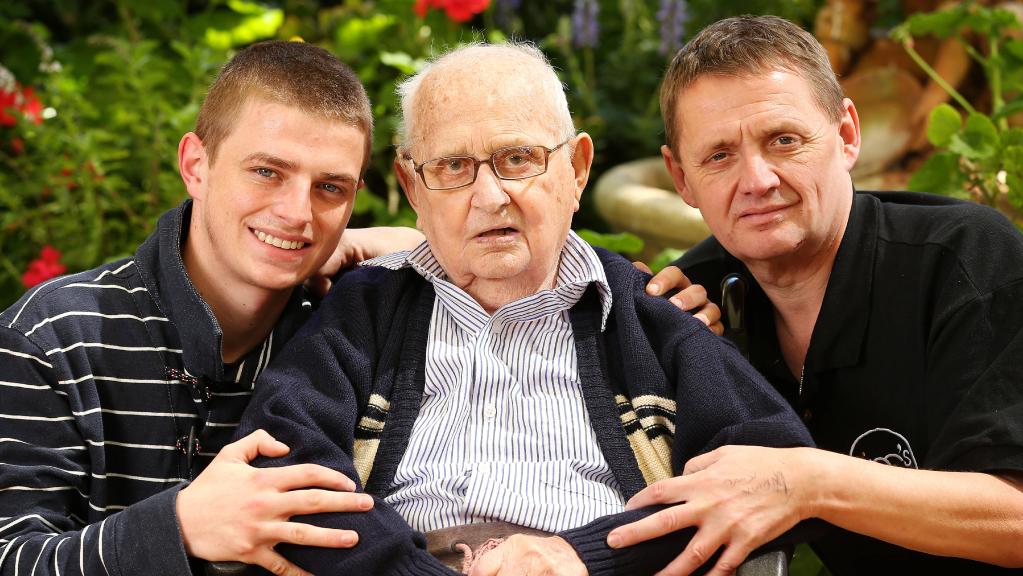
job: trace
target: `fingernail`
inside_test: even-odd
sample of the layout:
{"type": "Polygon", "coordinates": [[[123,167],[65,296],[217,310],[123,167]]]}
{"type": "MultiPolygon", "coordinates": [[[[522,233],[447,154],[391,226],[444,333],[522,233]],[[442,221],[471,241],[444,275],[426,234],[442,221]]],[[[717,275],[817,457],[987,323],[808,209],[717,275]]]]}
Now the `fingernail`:
{"type": "Polygon", "coordinates": [[[655,294],[659,293],[661,288],[659,284],[655,283],[650,283],[647,287],[647,291],[651,294],[655,294]]]}
{"type": "Polygon", "coordinates": [[[701,314],[695,314],[694,317],[698,319],[707,326],[711,325],[710,324],[709,319],[705,316],[701,314]]]}
{"type": "Polygon", "coordinates": [[[373,507],[374,501],[372,497],[368,495],[364,495],[358,502],[359,507],[364,510],[367,510],[373,507]]]}
{"type": "Polygon", "coordinates": [[[346,546],[352,546],[356,544],[358,540],[357,536],[353,534],[345,534],[341,536],[340,541],[341,545],[346,546]]]}
{"type": "Polygon", "coordinates": [[[618,533],[612,532],[608,537],[607,541],[609,546],[612,548],[619,548],[621,545],[622,538],[618,533]]]}

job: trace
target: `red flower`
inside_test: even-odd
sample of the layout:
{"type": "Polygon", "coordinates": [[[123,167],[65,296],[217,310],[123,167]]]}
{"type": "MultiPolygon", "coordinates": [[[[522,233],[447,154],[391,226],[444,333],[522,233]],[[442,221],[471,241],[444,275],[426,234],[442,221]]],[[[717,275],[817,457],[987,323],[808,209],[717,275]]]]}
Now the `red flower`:
{"type": "Polygon", "coordinates": [[[22,91],[23,101],[21,111],[36,124],[41,124],[42,120],[42,114],[43,106],[39,99],[34,96],[33,88],[27,87],[22,91]]]}
{"type": "Polygon", "coordinates": [[[424,17],[430,8],[444,9],[447,17],[456,22],[466,22],[472,19],[475,15],[484,11],[489,7],[490,0],[417,0],[413,10],[421,17],[424,17]]]}
{"type": "Polygon", "coordinates": [[[35,97],[33,87],[27,87],[22,89],[16,84],[14,90],[10,92],[0,89],[0,126],[12,126],[16,125],[16,119],[7,111],[12,110],[19,111],[36,124],[40,124],[43,120],[42,115],[43,106],[40,100],[35,97]]]}
{"type": "Polygon", "coordinates": [[[26,288],[30,288],[44,281],[62,274],[66,271],[66,266],[60,263],[61,253],[49,245],[42,247],[39,258],[31,261],[28,267],[22,276],[22,283],[26,288]]]}

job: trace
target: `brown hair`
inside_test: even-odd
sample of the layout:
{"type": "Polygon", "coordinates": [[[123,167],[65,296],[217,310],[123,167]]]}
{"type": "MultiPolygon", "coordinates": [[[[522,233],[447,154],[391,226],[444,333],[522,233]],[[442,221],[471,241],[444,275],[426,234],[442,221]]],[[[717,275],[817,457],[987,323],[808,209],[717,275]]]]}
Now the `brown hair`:
{"type": "Polygon", "coordinates": [[[666,142],[670,149],[679,136],[676,126],[675,107],[679,94],[703,75],[738,76],[756,74],[782,69],[797,73],[807,80],[814,95],[814,102],[825,115],[837,121],[841,120],[843,112],[843,92],[832,69],[825,50],[813,35],[787,20],[774,16],[754,16],[746,15],[721,20],[704,29],[679,50],[670,63],[661,87],[660,102],[665,126],[666,142]]]}
{"type": "Polygon", "coordinates": [[[202,141],[212,164],[219,145],[230,133],[241,109],[249,98],[259,97],[300,109],[307,113],[354,126],[364,132],[366,139],[366,151],[363,168],[368,162],[370,157],[373,120],[369,101],[364,88],[353,71],[328,51],[304,42],[268,41],[251,45],[238,53],[224,66],[210,87],[198,115],[195,132],[202,141]]]}

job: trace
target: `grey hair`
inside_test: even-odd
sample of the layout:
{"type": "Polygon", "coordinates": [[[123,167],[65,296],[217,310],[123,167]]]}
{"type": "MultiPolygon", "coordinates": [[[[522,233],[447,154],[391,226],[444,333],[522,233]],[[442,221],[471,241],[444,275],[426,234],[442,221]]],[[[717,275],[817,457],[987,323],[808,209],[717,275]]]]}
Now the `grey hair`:
{"type": "Polygon", "coordinates": [[[419,90],[424,80],[444,64],[461,57],[475,54],[477,60],[481,60],[492,54],[517,56],[538,66],[541,72],[535,80],[541,91],[554,108],[556,127],[563,140],[571,138],[576,132],[565,93],[565,87],[544,53],[532,42],[514,40],[501,44],[488,44],[484,42],[473,42],[454,49],[433,58],[415,74],[399,83],[395,89],[400,100],[400,118],[397,132],[400,149],[407,149],[414,131],[415,105],[419,90]]]}

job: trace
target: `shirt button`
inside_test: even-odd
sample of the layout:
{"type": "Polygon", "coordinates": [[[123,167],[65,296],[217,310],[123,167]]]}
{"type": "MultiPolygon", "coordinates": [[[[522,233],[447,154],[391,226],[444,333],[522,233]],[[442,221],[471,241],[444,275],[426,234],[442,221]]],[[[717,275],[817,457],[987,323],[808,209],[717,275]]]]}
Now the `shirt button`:
{"type": "Polygon", "coordinates": [[[496,406],[492,403],[486,403],[484,410],[484,417],[488,420],[492,420],[496,417],[497,413],[496,406]]]}
{"type": "Polygon", "coordinates": [[[486,463],[481,463],[477,468],[478,473],[481,475],[489,475],[491,470],[490,464],[486,463]]]}

